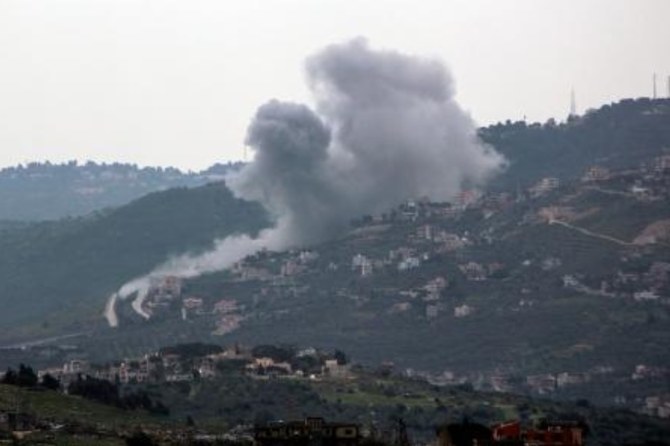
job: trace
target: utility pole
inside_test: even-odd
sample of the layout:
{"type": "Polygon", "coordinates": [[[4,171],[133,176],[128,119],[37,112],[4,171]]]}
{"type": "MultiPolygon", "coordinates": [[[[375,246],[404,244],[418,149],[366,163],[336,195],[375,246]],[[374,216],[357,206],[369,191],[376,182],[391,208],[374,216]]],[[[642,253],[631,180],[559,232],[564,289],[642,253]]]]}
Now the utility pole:
{"type": "Polygon", "coordinates": [[[571,90],[571,95],[570,110],[569,117],[573,117],[577,115],[576,110],[576,100],[574,86],[571,90]]]}

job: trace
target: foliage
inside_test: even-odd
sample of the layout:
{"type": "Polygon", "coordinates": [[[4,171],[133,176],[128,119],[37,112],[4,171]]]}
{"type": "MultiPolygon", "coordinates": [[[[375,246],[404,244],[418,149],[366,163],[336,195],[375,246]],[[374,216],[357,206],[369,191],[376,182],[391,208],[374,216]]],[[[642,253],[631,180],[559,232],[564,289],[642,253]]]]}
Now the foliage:
{"type": "Polygon", "coordinates": [[[47,161],[43,163],[36,162],[0,169],[0,220],[48,220],[79,216],[110,207],[120,206],[149,193],[175,187],[196,187],[220,178],[232,170],[239,169],[242,163],[217,164],[201,172],[183,172],[175,168],[147,167],[141,168],[133,164],[112,163],[110,164],[89,162],[81,165],[75,161],[61,164],[53,164],[47,161]]]}
{"type": "Polygon", "coordinates": [[[108,381],[88,376],[82,377],[80,374],[77,379],[70,383],[68,387],[68,393],[105,404],[115,406],[125,410],[145,410],[151,413],[163,415],[169,414],[169,409],[160,401],[153,401],[147,392],[142,390],[121,395],[119,386],[108,381]]]}
{"type": "Polygon", "coordinates": [[[253,348],[251,353],[254,358],[261,358],[265,357],[273,359],[276,362],[288,362],[293,358],[294,354],[294,349],[292,348],[273,345],[258,345],[253,348]]]}
{"type": "Polygon", "coordinates": [[[0,340],[24,334],[28,329],[33,336],[41,331],[45,334],[64,330],[81,331],[93,319],[98,320],[107,297],[125,282],[147,272],[173,255],[189,251],[201,251],[210,247],[213,239],[240,232],[253,233],[268,224],[264,212],[258,205],[236,199],[223,183],[192,189],[174,189],[149,195],[122,208],[83,218],[33,224],[7,232],[0,239],[0,282],[3,286],[0,296],[0,304],[4,309],[0,316],[0,340]]]}
{"type": "Polygon", "coordinates": [[[23,364],[20,364],[18,372],[10,368],[8,368],[0,383],[9,385],[13,385],[21,387],[34,387],[38,384],[38,379],[37,375],[31,367],[23,364]]]}
{"type": "Polygon", "coordinates": [[[42,377],[41,386],[49,390],[53,390],[55,391],[60,390],[60,381],[52,376],[51,374],[47,373],[42,377]]]}
{"type": "Polygon", "coordinates": [[[583,116],[572,118],[561,124],[549,121],[543,125],[539,123],[529,124],[523,121],[499,123],[480,129],[479,134],[482,139],[493,146],[507,158],[509,164],[504,174],[494,180],[492,187],[497,190],[513,190],[518,187],[527,187],[544,177],[556,177],[562,180],[578,179],[588,167],[595,165],[618,169],[636,166],[654,156],[661,154],[664,148],[670,147],[670,100],[641,98],[636,100],[628,99],[590,111],[583,116]]]}
{"type": "Polygon", "coordinates": [[[165,355],[174,354],[185,360],[191,359],[193,358],[207,356],[207,355],[221,353],[224,349],[219,345],[196,342],[194,343],[180,344],[172,346],[167,346],[160,349],[158,354],[165,355]]]}

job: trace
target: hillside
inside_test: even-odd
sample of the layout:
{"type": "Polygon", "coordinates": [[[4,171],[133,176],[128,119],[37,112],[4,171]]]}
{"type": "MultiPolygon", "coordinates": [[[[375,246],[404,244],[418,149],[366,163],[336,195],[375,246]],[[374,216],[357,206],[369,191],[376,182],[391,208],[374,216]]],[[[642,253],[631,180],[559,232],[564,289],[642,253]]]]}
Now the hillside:
{"type": "MultiPolygon", "coordinates": [[[[261,252],[238,263],[232,269],[181,282],[169,277],[154,285],[144,305],[151,318],[146,322],[128,302],[118,304],[120,327],[111,330],[100,317],[106,297],[122,283],[147,272],[173,254],[207,249],[215,238],[238,232],[252,233],[269,224],[260,206],[234,199],[223,184],[154,193],[123,207],[79,218],[40,223],[6,222],[0,226],[1,339],[5,344],[44,336],[81,335],[67,339],[66,347],[35,359],[41,361],[76,355],[102,361],[152,351],[179,340],[236,341],[253,344],[275,342],[331,348],[345,346],[355,359],[369,365],[391,360],[398,369],[410,369],[439,383],[470,383],[482,389],[509,390],[567,398],[585,395],[603,404],[617,404],[654,414],[660,409],[647,401],[667,400],[667,380],[670,376],[670,310],[670,157],[664,150],[668,145],[668,100],[639,100],[610,105],[560,125],[507,124],[488,129],[488,139],[510,159],[510,168],[489,191],[466,190],[450,204],[411,200],[381,215],[363,216],[341,238],[290,252],[261,252]]],[[[24,353],[11,350],[12,359],[24,353]]]]}
{"type": "Polygon", "coordinates": [[[222,182],[192,189],[180,188],[151,194],[121,208],[92,214],[86,217],[39,223],[6,225],[0,229],[0,282],[2,286],[0,300],[3,310],[0,314],[0,339],[6,341],[24,336],[33,337],[38,334],[59,333],[85,330],[92,322],[97,322],[106,297],[124,282],[148,271],[171,255],[207,249],[215,238],[239,232],[252,233],[267,225],[264,213],[260,207],[254,204],[235,199],[222,182]]]}
{"type": "Polygon", "coordinates": [[[423,379],[395,374],[385,365],[368,368],[348,363],[346,353],[263,344],[252,348],[198,344],[185,344],[165,348],[142,357],[104,364],[89,364],[79,361],[80,372],[96,378],[83,380],[65,368],[59,370],[61,384],[72,391],[89,381],[88,400],[75,395],[65,395],[39,388],[21,388],[0,384],[0,440],[3,434],[2,414],[17,412],[25,415],[39,428],[28,437],[32,442],[54,433],[62,442],[98,438],[117,444],[140,428],[154,437],[168,440],[158,444],[169,444],[177,438],[228,433],[228,440],[247,440],[250,426],[276,420],[303,420],[307,417],[322,417],[329,421],[358,424],[367,439],[373,436],[382,444],[391,444],[398,419],[402,419],[412,440],[424,443],[434,439],[436,426],[468,420],[490,426],[507,420],[518,420],[526,428],[539,425],[544,421],[573,421],[586,428],[587,445],[625,445],[667,440],[670,427],[661,420],[619,409],[597,407],[584,400],[573,402],[559,402],[511,394],[476,391],[469,385],[451,386],[434,386],[423,379]],[[120,409],[107,399],[107,406],[91,401],[109,396],[101,390],[109,388],[112,394],[143,395],[164,405],[161,413],[152,415],[140,409],[120,409]],[[103,377],[116,376],[116,386],[103,377]]]}
{"type": "MultiPolygon", "coordinates": [[[[577,179],[587,167],[595,165],[618,169],[637,166],[641,162],[670,149],[670,100],[630,99],[586,112],[583,116],[573,117],[563,124],[551,120],[546,123],[506,122],[482,128],[478,131],[482,139],[492,145],[509,160],[509,168],[489,185],[494,190],[513,190],[518,187],[527,187],[543,177],[552,176],[564,181],[577,179]]],[[[118,207],[151,192],[185,186],[191,187],[222,179],[226,172],[240,167],[241,163],[218,164],[200,172],[183,172],[174,168],[140,168],[135,165],[115,163],[111,164],[79,163],[53,164],[47,162],[29,164],[0,169],[0,220],[48,220],[80,216],[109,207],[118,207]]]]}
{"type": "Polygon", "coordinates": [[[80,397],[64,395],[54,391],[40,390],[35,390],[0,384],[0,411],[4,412],[14,410],[18,407],[20,411],[33,412],[41,418],[46,418],[61,422],[74,422],[90,424],[106,423],[110,426],[120,426],[152,421],[148,414],[140,412],[136,413],[123,411],[117,408],[90,401],[80,397]]]}
{"type": "MultiPolygon", "coordinates": [[[[100,344],[117,356],[152,350],[175,339],[218,339],[248,343],[279,342],[335,348],[344,344],[355,359],[368,364],[391,360],[397,367],[418,370],[440,382],[470,382],[482,388],[523,391],[569,398],[582,394],[608,405],[617,402],[642,410],[645,397],[663,394],[670,372],[670,358],[666,347],[670,339],[668,303],[670,299],[670,231],[659,230],[651,237],[641,236],[670,219],[670,171],[651,171],[643,168],[610,172],[605,180],[572,182],[540,193],[533,189],[516,197],[496,194],[484,195],[465,204],[410,203],[381,216],[365,218],[343,238],[303,250],[281,253],[264,252],[246,259],[231,270],[185,281],[169,307],[155,307],[151,321],[143,323],[126,303],[120,329],[99,331],[94,338],[78,343],[95,358],[105,359],[104,353],[93,353],[100,344]],[[609,391],[615,381],[619,393],[609,391]]],[[[146,304],[164,297],[153,293],[146,304]]]]}
{"type": "Polygon", "coordinates": [[[53,220],[61,218],[82,216],[94,211],[126,204],[149,193],[176,187],[192,187],[215,181],[219,181],[228,170],[239,168],[239,163],[219,164],[199,173],[183,172],[174,168],[140,168],[135,165],[115,163],[111,164],[89,162],[82,165],[72,161],[65,164],[35,163],[0,169],[0,220],[22,220],[26,221],[53,220]]]}
{"type": "Polygon", "coordinates": [[[544,177],[555,177],[561,180],[576,180],[589,167],[595,165],[616,169],[635,167],[662,153],[670,153],[670,99],[656,99],[641,98],[636,100],[628,99],[587,111],[583,116],[570,117],[564,124],[550,120],[544,124],[521,121],[501,123],[480,129],[479,133],[481,138],[492,145],[508,159],[509,166],[506,172],[493,181],[490,187],[495,190],[514,190],[518,187],[526,188],[544,177]]]}

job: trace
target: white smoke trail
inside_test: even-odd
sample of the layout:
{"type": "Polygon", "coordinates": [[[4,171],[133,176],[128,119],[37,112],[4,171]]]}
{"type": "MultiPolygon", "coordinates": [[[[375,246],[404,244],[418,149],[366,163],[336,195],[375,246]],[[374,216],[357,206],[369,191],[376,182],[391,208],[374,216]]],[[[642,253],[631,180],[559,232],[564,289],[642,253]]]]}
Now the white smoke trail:
{"type": "Polygon", "coordinates": [[[118,327],[118,317],[116,313],[116,304],[135,296],[132,303],[133,310],[144,318],[149,319],[151,315],[144,310],[143,305],[154,279],[159,279],[170,276],[182,279],[187,279],[228,268],[241,259],[263,249],[276,250],[286,248],[279,236],[282,232],[278,229],[283,225],[277,225],[279,227],[262,231],[256,238],[252,238],[247,235],[236,235],[216,240],[213,249],[200,255],[186,254],[172,258],[146,275],[134,279],[126,283],[116,292],[109,297],[105,307],[104,316],[110,327],[118,327]]]}

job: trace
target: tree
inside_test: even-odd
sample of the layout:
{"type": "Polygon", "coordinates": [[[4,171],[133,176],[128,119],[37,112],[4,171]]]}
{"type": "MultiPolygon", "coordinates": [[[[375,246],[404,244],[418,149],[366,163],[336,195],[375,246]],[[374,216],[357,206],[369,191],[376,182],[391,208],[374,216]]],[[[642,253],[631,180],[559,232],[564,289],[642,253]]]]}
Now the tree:
{"type": "Polygon", "coordinates": [[[108,381],[99,379],[87,376],[84,379],[80,374],[77,379],[71,383],[68,388],[68,394],[77,395],[106,404],[121,406],[118,386],[108,381]]]}
{"type": "Polygon", "coordinates": [[[51,374],[48,373],[43,376],[41,383],[41,386],[47,389],[56,391],[60,389],[60,383],[58,379],[54,378],[51,374]]]}
{"type": "Polygon", "coordinates": [[[294,349],[290,347],[280,347],[272,345],[258,345],[252,349],[252,356],[255,358],[268,357],[272,359],[276,362],[289,362],[294,355],[294,349]]]}
{"type": "Polygon", "coordinates": [[[334,355],[334,359],[336,359],[338,364],[340,365],[344,365],[348,363],[348,359],[345,353],[340,350],[335,350],[334,355]]]}
{"type": "Polygon", "coordinates": [[[3,384],[12,385],[16,385],[18,379],[17,374],[12,368],[8,367],[1,381],[0,382],[3,384]]]}
{"type": "Polygon", "coordinates": [[[20,364],[19,371],[17,377],[17,385],[21,387],[32,387],[36,386],[38,382],[38,378],[36,374],[32,368],[23,364],[20,364]]]}

